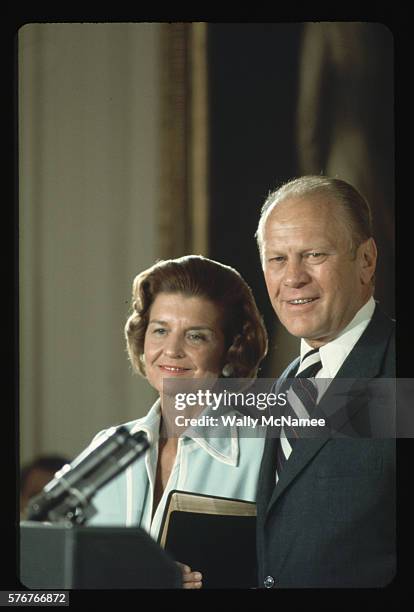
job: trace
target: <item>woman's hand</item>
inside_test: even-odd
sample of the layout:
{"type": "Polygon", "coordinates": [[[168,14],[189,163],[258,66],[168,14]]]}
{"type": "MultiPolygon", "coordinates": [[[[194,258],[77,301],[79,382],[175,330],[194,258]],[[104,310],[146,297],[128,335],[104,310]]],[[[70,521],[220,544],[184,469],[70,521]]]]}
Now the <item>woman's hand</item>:
{"type": "Polygon", "coordinates": [[[196,571],[193,572],[189,566],[179,562],[176,562],[180,568],[182,572],[183,588],[186,589],[198,589],[202,587],[202,575],[200,572],[196,571]]]}

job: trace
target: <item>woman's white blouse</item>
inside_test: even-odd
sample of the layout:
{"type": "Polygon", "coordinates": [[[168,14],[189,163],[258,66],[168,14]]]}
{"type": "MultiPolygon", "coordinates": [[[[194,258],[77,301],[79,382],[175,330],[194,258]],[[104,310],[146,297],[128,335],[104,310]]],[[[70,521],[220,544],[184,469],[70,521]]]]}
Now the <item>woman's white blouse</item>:
{"type": "MultiPolygon", "coordinates": [[[[264,430],[256,430],[254,438],[250,428],[237,426],[230,428],[230,434],[224,437],[213,437],[214,432],[212,428],[204,432],[202,437],[191,437],[191,433],[180,436],[175,461],[162,497],[151,521],[158,453],[158,439],[161,414],[159,398],[145,417],[125,424],[130,432],[145,431],[151,445],[143,457],[137,460],[122,473],[98,492],[92,501],[98,512],[87,525],[107,525],[140,526],[157,539],[167,498],[170,491],[176,489],[216,496],[255,501],[260,466],[264,443],[264,430]]],[[[93,446],[104,432],[100,432],[92,441],[93,446]]]]}

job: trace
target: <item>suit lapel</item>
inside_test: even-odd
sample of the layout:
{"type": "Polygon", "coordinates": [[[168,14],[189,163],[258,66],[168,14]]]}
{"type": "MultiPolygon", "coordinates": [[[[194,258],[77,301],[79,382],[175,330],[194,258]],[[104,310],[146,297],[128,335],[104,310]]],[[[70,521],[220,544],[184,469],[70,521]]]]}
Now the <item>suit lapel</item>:
{"type": "Polygon", "coordinates": [[[382,375],[384,358],[394,326],[393,321],[381,311],[377,304],[372,318],[365,331],[354,347],[337,374],[335,378],[374,378],[382,375]]]}
{"type": "MultiPolygon", "coordinates": [[[[337,374],[336,378],[348,379],[363,378],[374,378],[380,375],[383,361],[393,327],[393,322],[376,307],[372,319],[337,374]]],[[[313,430],[310,438],[296,440],[294,451],[282,470],[280,478],[277,484],[270,493],[272,482],[269,476],[269,469],[262,470],[264,474],[263,482],[264,490],[267,496],[263,498],[267,502],[267,514],[295,477],[300,473],[331,437],[331,432],[329,426],[319,427],[317,431],[313,430]]],[[[361,402],[357,404],[354,410],[347,410],[346,394],[343,395],[343,404],[329,401],[331,396],[329,388],[311,417],[320,418],[335,415],[335,431],[345,424],[361,406],[361,402]]],[[[275,471],[276,441],[272,440],[273,444],[268,444],[269,439],[266,444],[267,453],[263,458],[263,465],[272,466],[272,477],[274,485],[275,471]],[[270,456],[272,451],[275,457],[270,456]]],[[[280,385],[296,371],[298,360],[295,360],[280,379],[280,385]]],[[[344,381],[345,385],[352,386],[352,381],[344,381]]]]}
{"type": "Polygon", "coordinates": [[[264,449],[257,491],[257,508],[267,508],[269,502],[272,496],[274,490],[275,484],[276,456],[277,444],[278,438],[267,438],[264,449]]]}
{"type": "MultiPolygon", "coordinates": [[[[277,447],[279,437],[280,429],[272,428],[273,437],[267,437],[264,449],[259,477],[257,495],[257,502],[258,509],[267,507],[271,499],[275,486],[276,457],[277,447]]],[[[278,380],[276,392],[279,392],[287,378],[293,375],[299,364],[300,358],[296,358],[288,367],[278,380]]]]}
{"type": "Polygon", "coordinates": [[[282,470],[280,478],[272,493],[267,509],[268,512],[292,481],[304,468],[327,441],[330,437],[328,428],[326,434],[316,438],[304,440],[300,439],[296,441],[294,451],[282,470]]]}

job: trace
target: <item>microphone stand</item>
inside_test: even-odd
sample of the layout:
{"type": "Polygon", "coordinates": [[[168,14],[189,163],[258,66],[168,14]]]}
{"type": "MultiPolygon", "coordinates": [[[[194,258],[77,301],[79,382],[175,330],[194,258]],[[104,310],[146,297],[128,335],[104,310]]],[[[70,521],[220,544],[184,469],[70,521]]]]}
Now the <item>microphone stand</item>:
{"type": "Polygon", "coordinates": [[[70,464],[65,465],[45,487],[39,495],[30,500],[28,510],[28,520],[44,521],[69,525],[82,525],[96,514],[96,509],[91,501],[97,491],[124,470],[147,450],[149,445],[146,435],[142,431],[131,435],[125,427],[121,425],[118,429],[113,428],[107,432],[103,439],[91,449],[87,449],[70,464]]]}

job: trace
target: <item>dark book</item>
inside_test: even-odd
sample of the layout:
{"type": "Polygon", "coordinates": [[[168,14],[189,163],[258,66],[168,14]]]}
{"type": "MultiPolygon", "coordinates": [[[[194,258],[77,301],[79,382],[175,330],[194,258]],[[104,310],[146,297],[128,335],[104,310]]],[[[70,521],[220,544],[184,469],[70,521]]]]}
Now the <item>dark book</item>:
{"type": "Polygon", "coordinates": [[[203,588],[252,588],[257,586],[256,546],[256,503],[241,500],[203,495],[176,490],[170,492],[162,520],[159,538],[159,543],[175,560],[189,565],[193,571],[200,571],[203,576],[203,588]]]}

